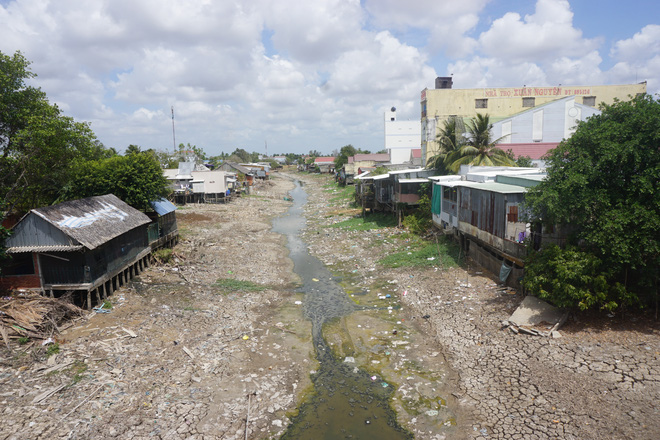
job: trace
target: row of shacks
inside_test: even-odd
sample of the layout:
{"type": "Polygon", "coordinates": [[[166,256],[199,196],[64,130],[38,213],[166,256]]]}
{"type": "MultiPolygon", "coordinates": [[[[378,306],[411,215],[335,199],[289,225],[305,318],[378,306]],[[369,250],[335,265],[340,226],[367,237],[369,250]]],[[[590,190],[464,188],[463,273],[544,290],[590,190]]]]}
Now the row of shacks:
{"type": "Polygon", "coordinates": [[[112,293],[142,271],[150,264],[152,252],[160,248],[173,246],[178,241],[178,231],[175,211],[176,207],[168,200],[162,199],[151,203],[152,211],[146,213],[136,210],[112,194],[71,201],[31,210],[12,229],[12,233],[5,243],[10,259],[0,278],[0,288],[4,290],[16,290],[26,292],[37,292],[54,297],[72,294],[74,302],[87,308],[100,304],[112,293]]]}
{"type": "Polygon", "coordinates": [[[195,203],[225,203],[245,192],[249,192],[254,183],[255,179],[268,179],[270,168],[268,164],[241,164],[230,162],[225,162],[219,168],[211,170],[208,166],[191,162],[180,162],[177,169],[164,169],[164,174],[170,183],[172,191],[172,199],[176,204],[195,203]]]}
{"type": "Polygon", "coordinates": [[[501,281],[517,287],[522,274],[523,261],[527,251],[526,243],[530,242],[537,250],[544,242],[552,242],[561,245],[566,235],[554,227],[524,222],[522,205],[526,191],[541,182],[545,176],[545,170],[537,168],[486,167],[463,166],[458,175],[433,176],[431,171],[422,169],[400,170],[373,176],[368,171],[355,177],[355,187],[356,201],[363,210],[388,211],[396,213],[404,213],[418,206],[421,194],[429,194],[434,225],[446,233],[455,235],[464,249],[479,264],[494,273],[499,273],[501,281]]]}

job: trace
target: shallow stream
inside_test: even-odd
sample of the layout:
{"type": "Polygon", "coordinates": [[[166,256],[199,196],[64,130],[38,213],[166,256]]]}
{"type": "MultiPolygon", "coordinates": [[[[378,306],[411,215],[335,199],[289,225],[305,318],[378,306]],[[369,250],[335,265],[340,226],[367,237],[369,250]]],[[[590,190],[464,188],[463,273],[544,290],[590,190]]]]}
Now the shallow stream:
{"type": "Polygon", "coordinates": [[[305,221],[303,210],[308,195],[297,180],[291,193],[293,204],[288,213],[273,222],[273,230],[286,236],[295,273],[302,279],[303,305],[303,316],[312,323],[312,337],[320,368],[311,376],[314,390],[301,406],[297,415],[281,439],[311,440],[352,438],[357,439],[377,438],[382,440],[409,439],[414,437],[397,423],[395,413],[390,406],[390,397],[394,390],[382,378],[374,376],[334,356],[323,334],[324,324],[347,316],[361,308],[353,302],[321,261],[309,254],[307,246],[300,237],[305,221]]]}

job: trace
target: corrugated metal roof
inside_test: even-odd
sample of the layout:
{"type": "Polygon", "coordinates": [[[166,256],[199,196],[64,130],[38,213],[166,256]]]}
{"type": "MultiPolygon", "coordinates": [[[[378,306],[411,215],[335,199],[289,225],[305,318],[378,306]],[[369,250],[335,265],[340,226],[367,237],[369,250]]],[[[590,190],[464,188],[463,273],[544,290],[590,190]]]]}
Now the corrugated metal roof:
{"type": "Polygon", "coordinates": [[[335,161],[335,157],[316,157],[314,162],[318,164],[319,163],[331,163],[335,161]]]}
{"type": "Polygon", "coordinates": [[[461,180],[461,176],[457,175],[444,175],[440,176],[431,176],[427,178],[436,182],[440,182],[457,181],[461,180]]]}
{"type": "Polygon", "coordinates": [[[424,168],[419,167],[417,168],[406,169],[391,171],[388,173],[391,175],[396,174],[415,173],[423,171],[429,171],[424,169],[424,168]]]}
{"type": "Polygon", "coordinates": [[[176,206],[166,199],[162,198],[156,201],[151,201],[150,204],[152,208],[158,215],[162,216],[176,210],[176,206]]]}
{"type": "Polygon", "coordinates": [[[150,219],[143,213],[133,208],[112,194],[98,196],[66,202],[33,210],[29,212],[41,218],[89,249],[93,249],[120,235],[125,233],[139,226],[149,223],[150,219]]]}
{"type": "Polygon", "coordinates": [[[399,179],[398,182],[401,183],[427,183],[429,182],[428,178],[411,178],[409,179],[399,179]]]}
{"type": "Polygon", "coordinates": [[[38,252],[65,252],[76,251],[84,249],[84,246],[80,245],[76,245],[68,246],[60,245],[62,246],[56,245],[58,246],[38,246],[26,247],[28,246],[20,247],[15,247],[7,248],[7,253],[15,253],[38,252]]]}
{"type": "Polygon", "coordinates": [[[482,182],[460,181],[451,181],[449,182],[441,182],[440,185],[450,187],[465,187],[505,194],[512,193],[524,193],[529,189],[521,186],[492,182],[482,182]]]}
{"type": "Polygon", "coordinates": [[[383,174],[372,177],[375,180],[381,180],[386,179],[390,177],[389,174],[383,174]]]}

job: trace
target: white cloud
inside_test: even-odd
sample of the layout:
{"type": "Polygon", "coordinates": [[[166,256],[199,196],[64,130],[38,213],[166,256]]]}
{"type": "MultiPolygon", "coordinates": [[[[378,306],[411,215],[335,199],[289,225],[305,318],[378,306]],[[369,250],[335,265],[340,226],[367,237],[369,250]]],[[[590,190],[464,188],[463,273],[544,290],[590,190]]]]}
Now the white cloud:
{"type": "Polygon", "coordinates": [[[382,112],[395,105],[400,119],[418,119],[420,90],[433,86],[436,70],[454,74],[455,87],[482,87],[635,81],[660,77],[659,25],[650,25],[614,45],[610,54],[616,65],[608,71],[603,71],[598,38],[586,37],[573,23],[573,13],[566,0],[538,0],[534,14],[524,16],[500,9],[490,27],[479,35],[474,34],[488,6],[501,7],[502,3],[483,0],[402,2],[398,0],[241,0],[237,1],[189,0],[18,0],[0,3],[0,50],[7,55],[21,49],[37,75],[35,83],[70,116],[89,122],[103,143],[121,149],[132,143],[147,148],[172,148],[171,106],[175,106],[177,142],[197,144],[213,155],[238,147],[258,151],[268,139],[269,151],[330,151],[348,143],[373,150],[382,148],[382,112]],[[437,67],[430,61],[442,59],[437,67]]]}
{"type": "Polygon", "coordinates": [[[471,0],[457,1],[417,0],[413,2],[402,2],[398,0],[365,0],[365,7],[371,15],[375,26],[382,28],[391,28],[403,31],[409,29],[421,29],[428,33],[428,48],[433,54],[445,50],[450,57],[464,56],[469,54],[476,48],[476,41],[467,35],[478,23],[478,16],[489,0],[471,0]]]}
{"type": "Polygon", "coordinates": [[[502,58],[511,62],[540,61],[550,61],[561,56],[576,57],[584,56],[598,47],[600,40],[583,38],[581,31],[572,26],[573,14],[567,0],[537,0],[535,14],[525,16],[523,20],[518,13],[508,12],[502,17],[494,21],[490,29],[480,35],[479,40],[481,52],[488,56],[502,58]]]}

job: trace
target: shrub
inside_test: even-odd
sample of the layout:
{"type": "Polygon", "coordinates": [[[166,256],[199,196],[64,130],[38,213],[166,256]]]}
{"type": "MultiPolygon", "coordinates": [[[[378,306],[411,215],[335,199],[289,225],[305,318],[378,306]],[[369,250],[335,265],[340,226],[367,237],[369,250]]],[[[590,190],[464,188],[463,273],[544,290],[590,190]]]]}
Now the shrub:
{"type": "Polygon", "coordinates": [[[607,269],[597,257],[590,253],[574,247],[569,247],[562,249],[555,245],[549,245],[539,252],[533,252],[528,258],[525,264],[525,274],[522,284],[531,293],[560,307],[578,308],[583,310],[598,308],[612,311],[620,306],[630,305],[638,302],[637,297],[626,290],[622,284],[613,280],[607,269]]]}

